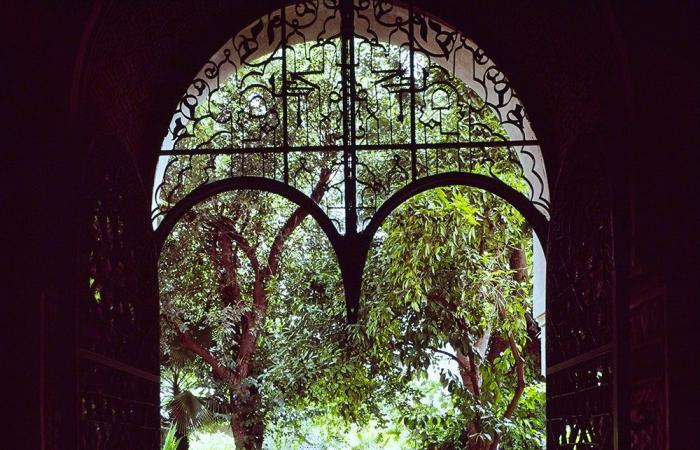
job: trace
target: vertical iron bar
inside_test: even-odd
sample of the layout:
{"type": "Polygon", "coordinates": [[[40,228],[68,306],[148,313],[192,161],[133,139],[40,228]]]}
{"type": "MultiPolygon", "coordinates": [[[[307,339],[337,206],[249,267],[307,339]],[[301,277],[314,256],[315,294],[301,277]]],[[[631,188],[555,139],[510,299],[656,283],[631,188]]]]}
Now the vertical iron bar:
{"type": "Polygon", "coordinates": [[[355,93],[354,60],[354,23],[353,0],[340,0],[341,14],[341,72],[343,107],[343,135],[344,157],[345,213],[345,232],[348,236],[357,234],[356,187],[356,165],[357,159],[355,145],[355,126],[354,97],[355,93]]]}
{"type": "Polygon", "coordinates": [[[286,18],[286,1],[281,1],[280,17],[281,19],[281,33],[282,55],[282,95],[283,121],[282,125],[283,129],[283,180],[285,184],[289,184],[289,168],[288,155],[289,151],[288,132],[288,99],[287,93],[288,89],[287,82],[287,53],[286,18]]]}
{"type": "Polygon", "coordinates": [[[415,74],[415,59],[414,50],[415,46],[414,37],[414,11],[413,2],[409,0],[409,27],[408,31],[409,35],[409,53],[410,75],[410,112],[411,152],[411,168],[412,180],[415,181],[417,177],[417,163],[415,110],[416,106],[416,97],[415,74]]]}
{"type": "Polygon", "coordinates": [[[356,323],[358,315],[360,292],[363,268],[369,246],[369,240],[358,232],[357,223],[356,165],[357,161],[356,148],[355,115],[354,28],[354,7],[353,0],[340,0],[341,16],[341,74],[343,109],[344,182],[345,190],[345,231],[339,251],[339,257],[343,279],[348,323],[356,323]]]}

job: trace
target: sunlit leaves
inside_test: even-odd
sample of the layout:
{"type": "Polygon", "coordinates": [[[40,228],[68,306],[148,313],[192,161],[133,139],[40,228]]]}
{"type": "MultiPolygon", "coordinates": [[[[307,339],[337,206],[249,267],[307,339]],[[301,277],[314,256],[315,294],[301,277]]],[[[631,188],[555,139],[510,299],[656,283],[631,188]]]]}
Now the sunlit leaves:
{"type": "MultiPolygon", "coordinates": [[[[464,448],[465,438],[485,442],[504,433],[504,448],[530,448],[539,440],[543,424],[542,390],[532,389],[538,376],[533,356],[526,354],[529,384],[514,418],[501,419],[515,387],[513,351],[503,342],[511,335],[523,354],[530,338],[527,325],[531,291],[530,281],[516,282],[508,260],[514,248],[531,253],[531,231],[516,210],[498,198],[479,190],[453,187],[433,189],[410,200],[391,215],[376,236],[376,244],[367,263],[360,323],[346,327],[343,289],[336,260],[325,236],[311,218],[307,218],[285,244],[280,272],[264,285],[269,302],[260,330],[250,375],[242,384],[256,387],[269,442],[279,442],[278,448],[290,448],[302,441],[307,425],[324,430],[318,436],[332,448],[371,448],[369,440],[346,445],[340,434],[367,432],[373,446],[401,442],[422,443],[419,448],[464,448]],[[480,369],[481,394],[473,393],[453,360],[444,354],[468,356],[480,369]],[[468,428],[479,421],[477,433],[468,428]]],[[[264,266],[276,232],[297,206],[276,196],[256,191],[239,191],[215,196],[187,213],[171,234],[161,256],[161,315],[176,318],[176,326],[163,326],[162,339],[163,363],[190,372],[212,402],[229,406],[232,389],[211,373],[212,369],[178,346],[177,331],[187,331],[229,369],[234,369],[245,315],[252,313],[256,272],[240,247],[233,246],[231,272],[211,261],[227,252],[225,245],[208,241],[213,220],[229,220],[249,241],[259,262],[264,266]],[[228,292],[235,284],[241,291],[235,295],[228,292]]],[[[298,57],[306,78],[319,88],[304,101],[290,103],[290,145],[337,145],[340,120],[337,95],[338,68],[333,45],[316,47],[309,43],[295,49],[289,57],[298,57]]],[[[194,135],[177,143],[182,146],[243,146],[246,133],[227,127],[235,115],[259,117],[270,132],[260,138],[260,145],[278,146],[276,106],[254,90],[240,89],[245,73],[228,81],[207,106],[212,117],[198,122],[194,135]]],[[[433,86],[416,99],[420,139],[431,142],[447,139],[445,131],[468,132],[472,141],[484,141],[503,131],[494,115],[467,87],[456,84],[455,90],[440,92],[433,86]],[[458,94],[464,98],[461,107],[453,101],[458,94]]],[[[367,94],[359,108],[358,139],[366,143],[405,142],[411,131],[406,125],[406,100],[372,87],[370,69],[364,60],[356,68],[367,94]]],[[[432,149],[418,155],[418,176],[459,169],[496,176],[516,188],[522,187],[518,163],[507,150],[494,148],[468,152],[432,149]]],[[[235,155],[172,159],[172,173],[188,173],[183,179],[168,178],[166,187],[182,194],[214,179],[265,172],[273,161],[235,155]]],[[[391,152],[359,152],[358,175],[363,206],[383,200],[408,177],[400,169],[408,160],[405,153],[391,152]],[[372,172],[391,177],[391,187],[372,172]]],[[[319,169],[336,164],[337,155],[329,151],[289,155],[294,183],[307,186],[317,178],[319,169]]],[[[406,60],[398,48],[376,57],[377,69],[403,71],[406,60]]],[[[250,73],[249,81],[280,80],[273,67],[267,77],[250,73]]],[[[430,76],[433,82],[444,81],[445,74],[435,69],[430,76]]]]}
{"type": "MultiPolygon", "coordinates": [[[[429,414],[408,421],[415,439],[421,439],[425,446],[463,439],[464,423],[479,419],[482,430],[470,439],[492,439],[495,432],[514,436],[513,428],[519,427],[516,419],[503,421],[501,417],[512,396],[515,383],[513,354],[506,345],[499,353],[486,355],[495,341],[513,335],[521,354],[528,339],[526,320],[531,302],[531,282],[515,282],[509,259],[514,248],[531,251],[531,234],[523,218],[510,206],[493,195],[476,190],[456,187],[435,189],[416,196],[391,215],[380,232],[368,264],[364,294],[366,305],[365,330],[372,345],[371,357],[388,366],[391,361],[407,370],[397,372],[397,376],[423,373],[438,362],[439,351],[470,353],[480,367],[481,393],[478,399],[464,385],[457,371],[440,370],[439,383],[448,394],[456,416],[442,416],[439,422],[432,421],[429,414]],[[482,348],[488,335],[492,344],[482,348]],[[444,432],[451,429],[456,433],[448,437],[444,432]]],[[[533,410],[533,401],[522,407],[537,425],[543,427],[543,410],[533,410]]],[[[538,378],[537,366],[531,362],[528,377],[538,378]]],[[[532,433],[527,439],[531,446],[542,436],[532,433]]],[[[404,400],[416,408],[415,399],[404,400]]]]}

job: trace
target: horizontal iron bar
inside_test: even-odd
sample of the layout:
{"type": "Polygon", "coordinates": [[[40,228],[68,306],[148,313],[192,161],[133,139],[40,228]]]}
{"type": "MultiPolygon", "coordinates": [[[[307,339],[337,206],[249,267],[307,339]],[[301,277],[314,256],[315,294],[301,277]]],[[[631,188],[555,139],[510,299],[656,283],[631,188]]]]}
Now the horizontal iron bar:
{"type": "Polygon", "coordinates": [[[81,358],[92,361],[111,368],[116,369],[139,378],[153,382],[159,383],[160,379],[158,374],[154,374],[102,355],[80,347],[77,352],[78,356],[81,358]]]}
{"type": "Polygon", "coordinates": [[[547,377],[561,371],[569,368],[595,359],[607,354],[612,355],[612,351],[613,349],[612,344],[608,343],[589,351],[583,353],[572,358],[551,366],[547,367],[547,377]]]}
{"type": "Polygon", "coordinates": [[[558,394],[552,394],[550,387],[550,392],[547,400],[549,401],[557,399],[561,399],[574,396],[578,394],[599,390],[608,389],[612,389],[612,382],[608,382],[597,385],[588,386],[584,388],[579,388],[575,390],[565,392],[558,394]]]}
{"type": "MultiPolygon", "coordinates": [[[[354,148],[359,151],[369,151],[373,150],[386,151],[420,149],[465,148],[515,147],[530,146],[538,146],[540,141],[534,140],[514,140],[512,141],[457,142],[424,144],[363,144],[355,145],[354,148]]],[[[294,152],[307,152],[342,151],[343,146],[323,145],[325,146],[287,147],[224,148],[218,149],[209,148],[205,148],[182,150],[161,150],[160,155],[201,155],[224,154],[256,154],[294,152]]]]}

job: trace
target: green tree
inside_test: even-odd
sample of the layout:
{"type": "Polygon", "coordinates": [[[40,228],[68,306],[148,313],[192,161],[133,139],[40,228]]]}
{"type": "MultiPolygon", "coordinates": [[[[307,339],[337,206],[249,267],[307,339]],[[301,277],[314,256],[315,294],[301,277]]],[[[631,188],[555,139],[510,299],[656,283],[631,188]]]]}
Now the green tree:
{"type": "MultiPolygon", "coordinates": [[[[298,258],[312,264],[310,242],[297,242],[293,257],[282,259],[294,231],[301,227],[308,215],[306,211],[274,196],[258,192],[243,191],[217,197],[195,209],[174,231],[165,247],[161,260],[161,279],[162,315],[165,325],[163,335],[169,343],[166,353],[172,361],[174,354],[184,351],[196,356],[200,366],[200,379],[213,382],[220,392],[218,408],[228,406],[231,428],[237,443],[243,448],[261,448],[264,429],[263,393],[260,382],[278,375],[273,384],[288,384],[298,390],[304,387],[294,375],[294,358],[303,359],[308,365],[312,356],[302,353],[312,344],[285,349],[281,346],[306,339],[323,340],[329,335],[294,332],[289,330],[320,332],[320,324],[308,322],[324,317],[337,319],[342,310],[330,311],[334,306],[328,299],[339,297],[326,294],[337,282],[329,284],[326,273],[320,273],[320,279],[301,286],[285,279],[280,274],[300,274],[298,270],[284,269],[286,260],[293,265],[298,258]],[[275,310],[274,320],[267,320],[270,310],[275,310]],[[282,361],[286,364],[284,371],[276,368],[282,361]],[[286,341],[278,344],[275,339],[286,341]]],[[[327,170],[321,174],[314,199],[319,200],[328,176],[327,170]]],[[[313,231],[307,231],[304,236],[321,236],[320,230],[309,223],[313,231]]],[[[316,257],[327,257],[327,246],[316,257]]],[[[336,332],[335,327],[326,325],[328,334],[336,332]]],[[[334,356],[315,353],[313,358],[321,358],[334,356]]]]}
{"type": "MultiPolygon", "coordinates": [[[[365,287],[366,315],[357,334],[362,346],[369,348],[373,364],[381,371],[393,367],[406,368],[399,375],[408,378],[424,372],[442,355],[452,359],[458,366],[457,373],[441,370],[440,379],[460,414],[446,421],[406,407],[405,423],[419,434],[427,447],[493,449],[510,434],[509,430],[525,424],[516,413],[529,380],[540,382],[538,330],[530,315],[531,289],[528,273],[528,255],[531,251],[531,231],[520,214],[507,203],[484,191],[454,187],[436,189],[415,197],[391,216],[379,236],[376,249],[368,263],[365,287]],[[450,435],[445,435],[445,429],[454,428],[450,435]]],[[[518,448],[539,448],[538,435],[527,444],[518,448]]],[[[543,428],[543,410],[535,418],[543,428]]],[[[540,407],[529,399],[528,407],[540,407]]],[[[523,416],[522,420],[533,420],[528,416],[523,416]]]]}
{"type": "MultiPolygon", "coordinates": [[[[359,325],[345,326],[342,286],[332,248],[306,210],[274,195],[251,190],[215,195],[186,214],[168,238],[160,259],[163,373],[194,381],[196,387],[184,389],[174,381],[169,399],[169,419],[177,422],[182,435],[198,423],[203,410],[227,419],[238,448],[260,449],[266,435],[286,448],[302,445],[308,437],[303,429],[312,424],[326,443],[348,442],[341,435],[349,430],[377,430],[376,445],[410,441],[421,448],[453,448],[496,449],[500,443],[514,448],[538,448],[543,427],[543,399],[538,367],[537,329],[528,312],[531,289],[528,274],[531,232],[518,212],[494,196],[474,189],[440,188],[416,196],[392,214],[381,229],[365,273],[363,313],[359,325]],[[435,368],[445,356],[456,363],[457,371],[435,368]],[[450,402],[425,404],[425,397],[435,398],[440,391],[450,402]],[[439,381],[429,380],[430,367],[441,372],[439,381]]],[[[244,147],[252,132],[247,124],[263,120],[271,131],[261,137],[260,145],[279,145],[279,128],[274,128],[280,101],[264,88],[282,75],[273,58],[267,63],[244,66],[197,110],[201,119],[188,124],[176,148],[244,147]]],[[[386,88],[399,79],[406,62],[399,47],[369,47],[358,49],[358,139],[367,144],[404,141],[410,134],[406,117],[407,99],[386,88]],[[395,74],[389,79],[373,79],[382,71],[395,74]]],[[[466,122],[480,125],[469,129],[471,141],[505,135],[496,117],[471,90],[442,70],[428,69],[428,61],[417,57],[417,70],[425,72],[426,92],[416,99],[422,141],[440,142],[455,138],[444,130],[461,130],[466,122]],[[435,100],[446,103],[437,109],[435,100]]],[[[306,54],[304,83],[316,87],[289,104],[294,119],[288,138],[292,145],[336,145],[339,137],[337,48],[330,43],[295,45],[295,53],[306,54]]],[[[266,157],[233,153],[172,158],[161,192],[161,207],[170,207],[188,191],[212,180],[239,175],[277,176],[266,157]]],[[[507,149],[492,148],[460,152],[432,150],[418,160],[419,174],[462,169],[497,176],[518,189],[525,189],[517,159],[507,149]]],[[[294,184],[318,204],[338,203],[339,151],[289,154],[294,184]]],[[[376,206],[407,180],[396,167],[407,155],[388,152],[360,152],[358,166],[359,196],[364,204],[376,206]]],[[[368,220],[371,208],[361,211],[361,220],[368,220]]]]}

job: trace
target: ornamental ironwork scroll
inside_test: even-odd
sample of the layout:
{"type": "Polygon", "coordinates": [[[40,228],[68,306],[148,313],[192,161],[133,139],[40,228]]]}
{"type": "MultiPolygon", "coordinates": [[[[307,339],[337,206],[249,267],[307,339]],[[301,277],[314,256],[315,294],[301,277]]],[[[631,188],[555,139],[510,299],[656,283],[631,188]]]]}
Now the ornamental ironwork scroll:
{"type": "Polygon", "coordinates": [[[232,38],[208,61],[182,97],[163,143],[154,189],[152,218],[156,226],[172,207],[197,188],[217,180],[239,177],[259,177],[278,181],[309,195],[322,167],[333,168],[333,176],[320,206],[342,234],[361,233],[379,207],[394,193],[422,177],[453,172],[488,175],[524,194],[543,215],[549,216],[549,194],[541,151],[518,97],[502,71],[469,38],[410,5],[404,8],[384,0],[318,0],[285,3],[232,38]]]}
{"type": "Polygon", "coordinates": [[[127,153],[117,143],[107,140],[96,148],[86,183],[88,213],[90,218],[83,255],[87,272],[81,282],[80,291],[84,294],[77,305],[78,362],[77,367],[78,449],[158,449],[160,442],[159,388],[159,358],[158,305],[155,251],[147,217],[147,197],[127,153]]]}

